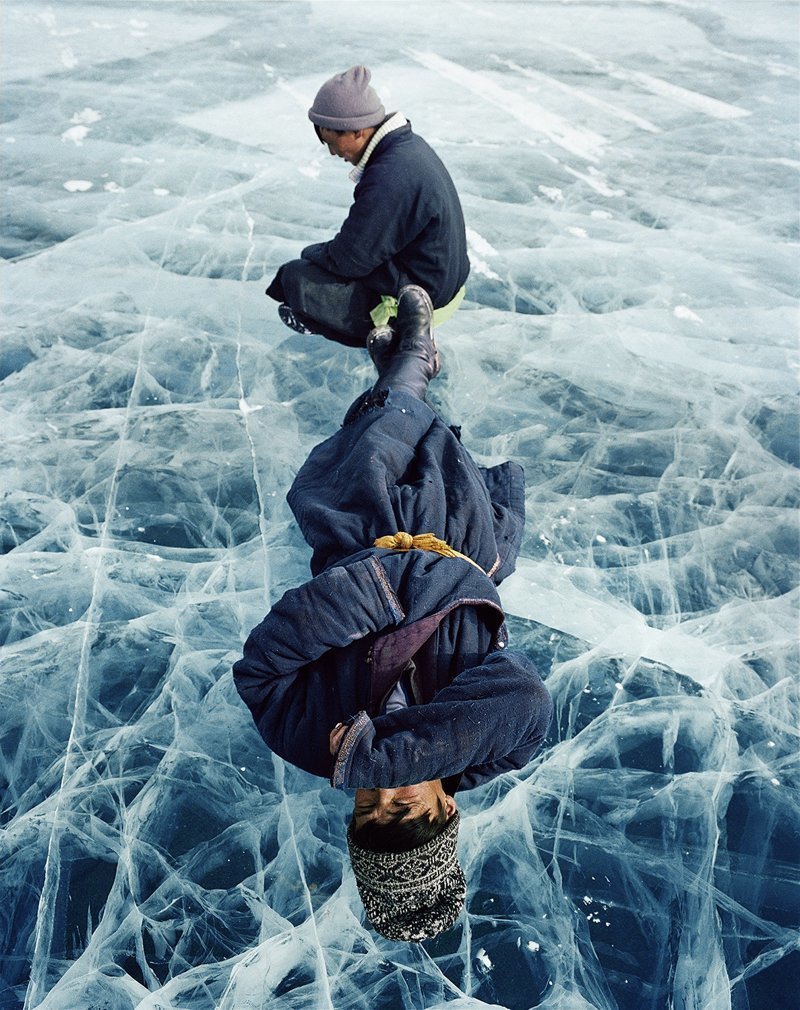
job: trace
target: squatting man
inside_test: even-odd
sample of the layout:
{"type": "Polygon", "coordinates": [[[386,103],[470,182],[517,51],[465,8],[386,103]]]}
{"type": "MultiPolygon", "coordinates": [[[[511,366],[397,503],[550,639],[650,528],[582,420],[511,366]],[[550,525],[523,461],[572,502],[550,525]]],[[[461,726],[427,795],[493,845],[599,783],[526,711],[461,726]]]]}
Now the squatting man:
{"type": "Polygon", "coordinates": [[[280,318],[295,331],[316,333],[346,345],[364,347],[369,331],[395,317],[397,292],[409,282],[425,289],[435,306],[434,325],[442,324],[460,305],[469,269],[465,224],[458,194],[446,167],[425,140],[413,132],[411,124],[401,112],[388,113],[372,86],[369,68],[359,64],[323,83],[307,113],[318,137],[331,154],[353,165],[350,176],[355,183],[352,205],[338,233],[331,240],[306,246],[299,257],[281,266],[265,293],[278,301],[280,318]]]}
{"type": "Polygon", "coordinates": [[[377,382],[351,405],[338,432],[314,448],[290,487],[288,502],[312,553],[310,581],[285,593],[250,635],[234,671],[235,683],[267,745],[285,760],[344,789],[355,789],[355,807],[346,837],[358,891],[373,929],[391,939],[413,941],[433,937],[456,924],[467,889],[456,851],[459,815],[454,794],[528,763],[544,739],[552,713],[551,699],[528,657],[509,648],[497,585],[513,571],[524,527],[524,478],[515,462],[480,468],[461,444],[458,428],[448,427],[423,398],[440,365],[432,331],[433,305],[424,288],[411,284],[398,289],[395,323],[374,328],[367,345],[378,374],[377,382]]]}

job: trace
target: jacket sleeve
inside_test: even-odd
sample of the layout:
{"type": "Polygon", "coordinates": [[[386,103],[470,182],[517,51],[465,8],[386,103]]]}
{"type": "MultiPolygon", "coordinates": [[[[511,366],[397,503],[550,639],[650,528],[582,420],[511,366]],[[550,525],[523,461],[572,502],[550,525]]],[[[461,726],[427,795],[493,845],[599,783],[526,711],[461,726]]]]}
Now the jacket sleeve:
{"type": "Polygon", "coordinates": [[[391,259],[423,231],[427,221],[423,210],[413,205],[419,201],[418,189],[406,178],[401,186],[381,164],[368,171],[356,187],[352,206],[338,234],[328,242],[311,245],[302,250],[301,257],[315,263],[328,271],[345,278],[356,279],[364,278],[391,259]]]}
{"type": "Polygon", "coordinates": [[[492,576],[493,581],[497,586],[514,571],[522,540],[525,518],[525,491],[524,472],[521,466],[515,462],[509,461],[490,468],[478,467],[488,491],[492,506],[492,521],[500,562],[499,566],[492,576]]]}
{"type": "Polygon", "coordinates": [[[334,765],[331,783],[337,788],[393,787],[462,774],[461,788],[472,788],[507,770],[522,768],[529,762],[544,740],[552,714],[552,701],[532,662],[523,655],[509,650],[491,653],[480,666],[465,670],[428,703],[371,719],[361,712],[345,735],[334,765]]]}
{"type": "MultiPolygon", "coordinates": [[[[317,726],[320,705],[332,712],[323,695],[314,690],[312,681],[329,667],[315,662],[331,650],[342,649],[372,633],[397,624],[405,615],[390,586],[381,579],[371,557],[345,566],[333,566],[309,582],[286,592],[249,636],[245,644],[243,657],[233,665],[233,676],[237,690],[248,707],[265,742],[277,753],[300,766],[319,774],[317,767],[311,768],[304,756],[302,733],[320,730],[326,737],[331,725],[317,726]]],[[[326,741],[322,757],[329,757],[326,741]]],[[[323,774],[329,775],[329,760],[323,774]]]]}

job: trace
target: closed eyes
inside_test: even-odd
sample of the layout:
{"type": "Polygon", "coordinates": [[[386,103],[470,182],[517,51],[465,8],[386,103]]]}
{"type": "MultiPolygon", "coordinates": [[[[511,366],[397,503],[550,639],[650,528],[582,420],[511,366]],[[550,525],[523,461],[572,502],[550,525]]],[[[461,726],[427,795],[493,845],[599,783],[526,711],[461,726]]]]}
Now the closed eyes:
{"type": "MultiPolygon", "coordinates": [[[[368,805],[362,805],[354,808],[354,813],[359,816],[367,815],[375,809],[375,804],[368,805]]],[[[389,804],[390,808],[404,810],[411,810],[414,804],[394,800],[389,804]]]]}

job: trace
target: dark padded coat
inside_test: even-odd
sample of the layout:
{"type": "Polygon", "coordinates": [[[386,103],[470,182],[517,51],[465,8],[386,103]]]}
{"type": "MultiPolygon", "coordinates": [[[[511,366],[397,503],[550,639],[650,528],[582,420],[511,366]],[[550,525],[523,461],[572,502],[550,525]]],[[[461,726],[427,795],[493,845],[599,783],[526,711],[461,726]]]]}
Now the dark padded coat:
{"type": "Polygon", "coordinates": [[[395,295],[403,284],[413,283],[425,288],[437,308],[449,303],[464,284],[469,272],[465,226],[460,200],[448,171],[432,148],[407,125],[393,131],[381,140],[369,158],[362,177],[355,187],[353,204],[338,234],[331,240],[306,247],[301,254],[303,258],[342,278],[359,280],[376,293],[395,295]]]}
{"type": "Polygon", "coordinates": [[[289,503],[312,550],[312,580],[286,593],[248,637],[243,658],[234,665],[235,682],[268,746],[286,760],[341,787],[391,787],[442,777],[449,791],[475,786],[506,770],[524,767],[543,741],[552,712],[551,700],[531,661],[506,647],[507,637],[496,584],[513,570],[524,523],[524,485],[521,467],[511,462],[487,469],[478,467],[460,443],[457,431],[446,426],[428,405],[405,393],[364,394],[349,411],[341,430],[313,450],[289,491],[289,503]],[[417,550],[405,552],[370,547],[375,538],[396,532],[433,533],[478,563],[417,550]],[[416,666],[411,681],[414,705],[383,715],[382,705],[412,655],[416,666]],[[329,752],[329,732],[338,721],[350,723],[335,762],[329,752]]]}

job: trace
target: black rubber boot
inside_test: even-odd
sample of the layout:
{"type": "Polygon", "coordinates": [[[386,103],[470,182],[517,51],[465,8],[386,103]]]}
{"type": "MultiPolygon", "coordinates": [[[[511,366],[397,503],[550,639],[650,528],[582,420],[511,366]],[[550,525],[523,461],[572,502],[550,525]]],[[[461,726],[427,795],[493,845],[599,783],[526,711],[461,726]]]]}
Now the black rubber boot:
{"type": "Polygon", "coordinates": [[[366,346],[371,359],[380,375],[387,366],[390,357],[397,345],[397,332],[389,323],[372,329],[367,337],[366,346]]]}
{"type": "Polygon", "coordinates": [[[395,338],[391,341],[385,334],[377,343],[376,354],[372,356],[379,373],[379,378],[374,387],[375,392],[386,389],[401,390],[424,400],[429,382],[438,374],[440,367],[439,355],[433,338],[432,325],[433,307],[427,292],[417,285],[407,285],[401,289],[398,298],[397,316],[394,325],[395,338]]]}

